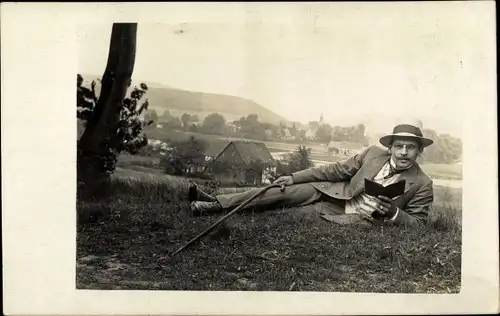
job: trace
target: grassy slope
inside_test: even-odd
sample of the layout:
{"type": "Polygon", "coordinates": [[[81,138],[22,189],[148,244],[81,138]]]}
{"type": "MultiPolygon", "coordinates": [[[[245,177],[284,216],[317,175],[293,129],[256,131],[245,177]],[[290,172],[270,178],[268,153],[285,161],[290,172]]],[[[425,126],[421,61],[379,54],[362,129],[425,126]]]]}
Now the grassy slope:
{"type": "MultiPolygon", "coordinates": [[[[460,287],[461,239],[460,211],[438,207],[430,225],[421,230],[390,227],[343,226],[325,221],[310,212],[283,211],[269,214],[239,214],[230,221],[232,229],[228,236],[212,239],[208,238],[174,258],[168,258],[170,254],[219,218],[215,216],[198,218],[191,217],[184,199],[187,187],[185,180],[170,178],[166,183],[159,173],[135,180],[124,180],[118,175],[114,182],[112,197],[107,203],[78,203],[79,214],[90,214],[98,210],[109,215],[108,220],[78,226],[77,243],[77,287],[89,289],[158,289],[181,290],[273,290],[385,292],[458,292],[460,287]]],[[[128,170],[128,178],[132,172],[142,173],[128,170]]]]}

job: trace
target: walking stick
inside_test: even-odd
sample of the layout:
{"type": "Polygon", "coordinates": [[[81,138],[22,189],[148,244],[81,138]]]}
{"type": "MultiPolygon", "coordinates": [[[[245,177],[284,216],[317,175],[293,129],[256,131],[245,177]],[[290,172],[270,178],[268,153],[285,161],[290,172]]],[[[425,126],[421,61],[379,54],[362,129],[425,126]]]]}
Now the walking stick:
{"type": "Polygon", "coordinates": [[[260,191],[256,193],[251,197],[233,210],[221,218],[216,222],[207,228],[180,248],[172,254],[172,257],[179,253],[186,248],[205,235],[218,225],[236,213],[252,201],[257,197],[265,192],[270,189],[276,187],[282,187],[281,190],[282,192],[284,189],[284,185],[280,184],[272,184],[265,187],[260,191]]]}

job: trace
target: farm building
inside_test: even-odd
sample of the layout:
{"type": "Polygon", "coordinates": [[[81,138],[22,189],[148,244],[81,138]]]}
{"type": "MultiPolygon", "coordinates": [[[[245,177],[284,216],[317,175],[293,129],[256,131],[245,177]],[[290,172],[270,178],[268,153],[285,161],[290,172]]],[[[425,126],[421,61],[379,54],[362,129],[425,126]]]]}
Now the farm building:
{"type": "Polygon", "coordinates": [[[212,141],[208,142],[208,146],[205,150],[205,161],[213,161],[226,146],[228,145],[229,141],[225,140],[210,140],[212,141]]]}
{"type": "MultiPolygon", "coordinates": [[[[233,183],[239,185],[254,185],[258,186],[266,181],[267,174],[275,171],[276,163],[265,144],[257,142],[243,141],[231,141],[226,144],[213,159],[213,162],[223,167],[219,170],[213,170],[215,177],[222,182],[229,183],[233,183]]],[[[214,147],[211,149],[207,150],[207,155],[212,154],[218,148],[214,147]]]]}
{"type": "Polygon", "coordinates": [[[328,144],[327,149],[328,153],[332,155],[338,155],[349,156],[357,153],[363,150],[364,146],[360,143],[347,141],[330,141],[328,144]]]}

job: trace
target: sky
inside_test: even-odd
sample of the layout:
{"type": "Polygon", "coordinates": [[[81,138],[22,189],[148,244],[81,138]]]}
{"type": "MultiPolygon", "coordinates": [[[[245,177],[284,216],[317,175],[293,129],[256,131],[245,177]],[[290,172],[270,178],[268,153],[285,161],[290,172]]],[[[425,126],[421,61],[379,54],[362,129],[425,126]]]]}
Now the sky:
{"type": "MultiPolygon", "coordinates": [[[[188,19],[183,23],[139,23],[137,38],[137,52],[133,79],[156,82],[177,88],[195,91],[226,94],[249,98],[292,121],[306,122],[317,119],[323,114],[325,121],[335,124],[368,123],[368,130],[387,130],[388,123],[398,119],[415,118],[422,120],[426,127],[460,136],[463,121],[462,112],[465,106],[473,106],[477,96],[471,87],[481,83],[491,62],[484,57],[491,42],[491,25],[481,23],[482,12],[469,8],[466,2],[459,2],[454,5],[439,5],[430,3],[390,5],[322,5],[305,7],[283,6],[271,13],[263,8],[254,12],[244,11],[240,22],[229,22],[215,19],[204,22],[192,22],[188,19]]],[[[78,72],[100,75],[105,69],[112,24],[82,25],[78,31],[79,49],[78,72]]]]}

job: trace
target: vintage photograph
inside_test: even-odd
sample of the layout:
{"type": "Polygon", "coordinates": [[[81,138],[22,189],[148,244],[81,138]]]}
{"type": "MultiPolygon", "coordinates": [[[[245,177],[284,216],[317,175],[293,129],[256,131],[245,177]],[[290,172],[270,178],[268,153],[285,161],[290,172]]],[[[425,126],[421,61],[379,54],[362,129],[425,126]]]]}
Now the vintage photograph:
{"type": "Polygon", "coordinates": [[[461,72],[470,48],[451,15],[379,9],[369,16],[346,10],[332,17],[302,10],[292,19],[278,19],[273,23],[245,20],[238,23],[171,23],[164,21],[155,23],[125,22],[80,25],[77,29],[77,120],[76,289],[98,290],[253,291],[412,293],[459,293],[461,289],[462,251],[462,114],[467,82],[461,72]]]}

